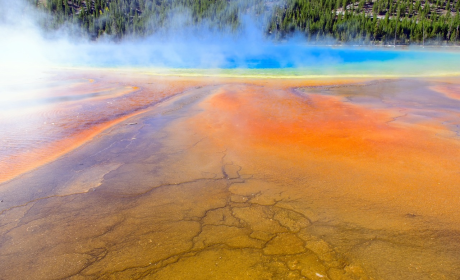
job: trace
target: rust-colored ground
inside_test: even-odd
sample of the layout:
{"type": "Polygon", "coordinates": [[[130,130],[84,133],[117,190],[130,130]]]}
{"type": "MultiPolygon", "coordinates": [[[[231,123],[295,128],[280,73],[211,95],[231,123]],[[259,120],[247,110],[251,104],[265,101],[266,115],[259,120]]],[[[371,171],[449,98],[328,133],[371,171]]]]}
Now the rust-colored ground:
{"type": "MultiPolygon", "coordinates": [[[[210,134],[218,146],[228,147],[253,165],[276,169],[277,161],[267,161],[265,155],[283,160],[283,169],[287,168],[296,176],[314,171],[317,177],[327,177],[327,181],[336,182],[327,190],[342,195],[404,208],[408,206],[406,211],[429,215],[436,214],[454,222],[460,220],[460,214],[457,210],[460,200],[460,171],[460,148],[458,138],[439,136],[451,132],[449,127],[435,119],[411,121],[410,113],[399,113],[403,108],[397,108],[375,110],[372,106],[359,106],[345,101],[342,97],[313,94],[293,95],[286,91],[247,85],[234,85],[224,87],[202,105],[206,111],[190,121],[204,135],[210,134]],[[311,165],[319,161],[323,163],[323,167],[311,165]],[[397,117],[407,117],[398,121],[397,117]]],[[[458,117],[458,112],[452,112],[453,116],[458,117]]]]}
{"type": "Polygon", "coordinates": [[[143,78],[133,79],[125,74],[111,73],[111,75],[97,73],[95,79],[85,78],[89,73],[77,76],[71,73],[66,73],[50,78],[60,81],[52,84],[43,83],[28,85],[25,90],[19,89],[8,93],[9,96],[19,96],[15,99],[10,98],[3,102],[3,109],[0,113],[0,141],[3,145],[0,151],[0,183],[7,181],[23,173],[34,169],[59,157],[80,146],[108,128],[144,111],[157,102],[203,83],[187,79],[166,78],[153,80],[147,80],[143,78]]]}
{"type": "Polygon", "coordinates": [[[59,74],[60,84],[42,85],[45,90],[34,89],[34,95],[47,98],[47,104],[33,102],[19,110],[10,111],[2,117],[1,129],[9,133],[8,144],[13,150],[3,150],[0,197],[0,265],[3,279],[388,279],[458,279],[460,275],[459,209],[460,203],[460,140],[458,82],[455,78],[371,80],[310,80],[159,77],[132,71],[72,71],[59,74]],[[28,133],[11,123],[27,125],[28,133]],[[30,116],[41,121],[29,125],[30,116]],[[56,124],[45,130],[49,121],[56,124]],[[41,135],[41,143],[33,135],[41,135]]]}

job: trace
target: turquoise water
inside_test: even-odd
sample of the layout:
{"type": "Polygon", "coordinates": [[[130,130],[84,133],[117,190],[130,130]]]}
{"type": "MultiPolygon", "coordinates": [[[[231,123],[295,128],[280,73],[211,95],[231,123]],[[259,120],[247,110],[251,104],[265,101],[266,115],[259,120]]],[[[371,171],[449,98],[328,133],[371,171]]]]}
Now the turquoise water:
{"type": "MultiPolygon", "coordinates": [[[[445,57],[446,53],[439,53],[414,51],[363,49],[343,48],[321,47],[307,47],[287,45],[280,45],[278,46],[272,46],[262,49],[260,53],[248,54],[243,56],[239,56],[234,53],[229,53],[220,67],[226,69],[232,69],[241,67],[251,69],[269,69],[292,68],[321,68],[326,64],[339,65],[355,63],[396,61],[401,60],[417,60],[429,58],[434,59],[441,59],[445,57]]],[[[188,68],[196,66],[195,61],[191,60],[186,62],[188,68]]],[[[458,57],[458,54],[451,53],[448,56],[458,57]]],[[[181,65],[175,65],[177,68],[181,65]]]]}
{"type": "Polygon", "coordinates": [[[184,45],[128,45],[95,49],[91,53],[91,60],[80,60],[71,66],[121,67],[130,67],[138,69],[147,69],[154,74],[177,75],[260,76],[316,77],[331,76],[423,76],[456,75],[460,74],[460,51],[453,49],[435,49],[365,48],[317,46],[318,47],[295,44],[268,44],[240,46],[234,44],[224,45],[201,45],[191,44],[190,46],[184,45]]]}

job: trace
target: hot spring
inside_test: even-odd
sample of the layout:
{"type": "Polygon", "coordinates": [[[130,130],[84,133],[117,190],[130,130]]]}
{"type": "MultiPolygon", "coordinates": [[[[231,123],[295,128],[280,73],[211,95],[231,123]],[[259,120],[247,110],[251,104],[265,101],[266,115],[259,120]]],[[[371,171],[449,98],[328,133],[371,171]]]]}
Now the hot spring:
{"type": "Polygon", "coordinates": [[[0,264],[2,279],[397,279],[460,279],[460,171],[460,53],[455,50],[327,47],[287,44],[200,46],[193,42],[189,45],[104,45],[91,53],[89,45],[74,46],[75,56],[46,64],[10,59],[1,67],[0,124],[0,264]]]}

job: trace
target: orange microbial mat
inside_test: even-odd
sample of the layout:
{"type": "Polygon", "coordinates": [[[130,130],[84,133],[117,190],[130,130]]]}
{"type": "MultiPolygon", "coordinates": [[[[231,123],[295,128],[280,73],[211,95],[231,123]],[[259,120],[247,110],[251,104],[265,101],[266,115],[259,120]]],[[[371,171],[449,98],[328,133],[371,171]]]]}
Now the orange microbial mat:
{"type": "Polygon", "coordinates": [[[138,70],[69,69],[48,71],[44,79],[8,87],[12,93],[0,101],[0,201],[0,266],[2,279],[384,279],[460,279],[460,81],[459,77],[397,78],[299,79],[161,76],[138,70]]]}

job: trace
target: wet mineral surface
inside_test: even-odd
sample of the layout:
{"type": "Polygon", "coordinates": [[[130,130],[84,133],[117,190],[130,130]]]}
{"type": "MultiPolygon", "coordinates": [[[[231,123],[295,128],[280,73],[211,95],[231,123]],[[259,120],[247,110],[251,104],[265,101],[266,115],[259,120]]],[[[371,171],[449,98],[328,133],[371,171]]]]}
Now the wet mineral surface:
{"type": "Polygon", "coordinates": [[[285,80],[161,77],[129,72],[97,72],[72,70],[59,75],[60,85],[39,83],[46,90],[36,95],[47,102],[18,102],[20,108],[2,116],[3,142],[8,141],[1,152],[0,217],[0,279],[460,279],[460,140],[460,107],[458,78],[318,80],[285,80]],[[29,124],[30,114],[49,117],[46,121],[29,124]],[[50,121],[62,125],[44,128],[50,121]],[[26,134],[19,126],[28,127],[26,134]]]}

